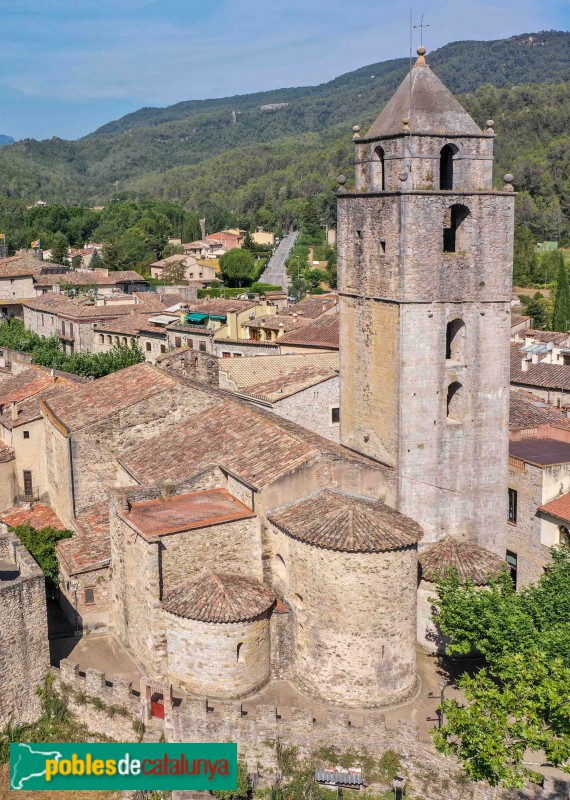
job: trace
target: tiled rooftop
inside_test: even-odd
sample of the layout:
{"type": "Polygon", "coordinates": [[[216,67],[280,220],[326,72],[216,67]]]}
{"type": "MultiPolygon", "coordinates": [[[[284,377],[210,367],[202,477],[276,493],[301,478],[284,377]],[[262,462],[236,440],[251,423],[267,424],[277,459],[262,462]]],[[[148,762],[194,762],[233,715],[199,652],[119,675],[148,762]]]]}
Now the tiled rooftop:
{"type": "Polygon", "coordinates": [[[285,379],[301,370],[307,370],[319,376],[324,371],[331,373],[339,370],[339,354],[334,352],[327,353],[311,353],[272,355],[261,358],[254,356],[235,359],[225,359],[220,362],[220,370],[224,371],[237,390],[242,390],[269,381],[285,379]]]}
{"type": "Polygon", "coordinates": [[[243,394],[253,398],[257,398],[271,403],[275,403],[286,398],[338,376],[338,371],[326,368],[316,369],[312,367],[301,367],[287,375],[254,385],[242,390],[243,394]]]}
{"type": "Polygon", "coordinates": [[[528,363],[528,368],[525,372],[521,368],[523,354],[520,349],[523,345],[519,344],[511,345],[511,372],[510,379],[512,383],[533,387],[565,390],[570,390],[570,366],[545,363],[541,362],[537,364],[528,363]]]}
{"type": "Polygon", "coordinates": [[[243,328],[263,329],[275,331],[282,330],[286,332],[294,330],[309,323],[309,319],[300,318],[297,320],[290,316],[271,315],[259,317],[252,320],[248,320],[242,323],[243,328]]]}
{"type": "Polygon", "coordinates": [[[529,316],[520,315],[516,314],[511,314],[511,327],[514,327],[527,321],[531,319],[529,316]]]}
{"type": "Polygon", "coordinates": [[[285,313],[289,315],[295,314],[304,316],[306,318],[315,319],[331,309],[338,305],[338,295],[331,295],[308,297],[303,300],[288,307],[285,313]]]}
{"type": "Polygon", "coordinates": [[[1,414],[1,422],[4,427],[8,429],[12,429],[29,423],[41,417],[41,401],[44,400],[54,398],[75,390],[79,385],[73,381],[59,377],[57,379],[52,377],[52,383],[42,390],[33,395],[17,403],[16,408],[17,417],[13,420],[12,409],[10,406],[4,408],[1,414]]]}
{"type": "Polygon", "coordinates": [[[443,577],[447,569],[457,569],[462,580],[466,581],[470,580],[476,585],[484,585],[488,583],[489,576],[496,577],[507,564],[500,556],[474,544],[460,541],[451,538],[447,538],[420,552],[419,557],[422,577],[429,582],[435,582],[439,576],[443,577]]]}
{"type": "Polygon", "coordinates": [[[541,466],[548,466],[558,464],[570,463],[570,443],[559,441],[552,439],[527,439],[517,442],[511,441],[509,444],[509,455],[529,463],[541,466]]]}
{"type": "Polygon", "coordinates": [[[4,259],[0,259],[0,278],[24,277],[38,274],[42,268],[43,262],[36,258],[30,254],[11,256],[4,259]]]}
{"type": "Polygon", "coordinates": [[[542,511],[565,521],[566,522],[570,522],[570,492],[563,495],[541,506],[540,506],[538,510],[542,511]]]}
{"type": "Polygon", "coordinates": [[[283,429],[278,418],[271,421],[256,414],[254,410],[222,398],[220,403],[204,412],[193,416],[159,436],[141,442],[120,455],[119,460],[132,475],[143,484],[180,479],[209,465],[218,464],[256,488],[272,482],[282,475],[294,470],[317,455],[317,450],[308,443],[303,435],[291,435],[283,429]]]}
{"type": "Polygon", "coordinates": [[[564,428],[570,428],[570,418],[563,412],[549,404],[542,399],[530,393],[519,390],[511,390],[510,397],[510,410],[509,425],[512,430],[518,430],[548,424],[564,428]]]}
{"type": "Polygon", "coordinates": [[[8,445],[0,440],[0,463],[4,463],[10,461],[15,457],[15,453],[13,449],[8,445]]]}
{"type": "Polygon", "coordinates": [[[66,562],[70,574],[77,574],[107,567],[111,557],[111,550],[109,528],[109,509],[108,502],[104,502],[96,506],[86,509],[77,516],[76,523],[77,530],[72,538],[61,540],[56,546],[58,554],[66,562]]]}
{"type": "Polygon", "coordinates": [[[254,512],[234,497],[224,488],[168,497],[159,499],[133,503],[128,513],[120,512],[120,517],[144,537],[149,539],[175,533],[244,519],[255,516],[254,512]]]}
{"type": "Polygon", "coordinates": [[[526,337],[529,337],[539,342],[544,343],[563,344],[570,338],[570,334],[563,332],[550,331],[530,328],[520,333],[526,337]]]}
{"type": "Polygon", "coordinates": [[[296,502],[268,512],[268,519],[287,535],[311,545],[337,551],[354,552],[377,552],[408,547],[416,544],[422,536],[422,530],[416,522],[380,502],[327,489],[296,502]]]}
{"type": "Polygon", "coordinates": [[[56,379],[48,373],[31,367],[18,375],[11,376],[4,380],[0,384],[0,409],[5,407],[15,402],[20,402],[41,392],[54,385],[56,379]]]}
{"type": "Polygon", "coordinates": [[[145,282],[145,278],[138,273],[132,270],[124,271],[110,271],[108,275],[102,272],[87,270],[71,270],[62,274],[46,274],[38,275],[35,282],[40,286],[53,286],[60,285],[83,286],[93,285],[98,286],[114,286],[119,283],[132,282],[145,282]]]}
{"type": "Polygon", "coordinates": [[[287,333],[278,339],[279,346],[290,345],[320,347],[328,349],[339,349],[339,335],[340,314],[334,314],[321,317],[308,324],[287,333]]]}
{"type": "Polygon", "coordinates": [[[186,618],[205,622],[220,623],[233,623],[252,619],[267,611],[275,601],[275,597],[269,589],[254,579],[235,574],[221,573],[203,573],[196,578],[180,585],[166,594],[163,600],[163,608],[170,613],[186,618]]]}
{"type": "Polygon", "coordinates": [[[60,530],[65,530],[65,527],[50,507],[44,504],[36,503],[31,508],[21,507],[15,507],[0,514],[0,521],[12,527],[28,523],[37,529],[48,527],[53,527],[60,530]]]}
{"type": "MultiPolygon", "coordinates": [[[[97,324],[96,331],[99,333],[107,333],[126,334],[136,336],[143,330],[150,330],[158,332],[164,331],[163,327],[152,324],[149,320],[149,316],[153,316],[156,312],[150,313],[135,313],[118,318],[118,319],[97,324]]],[[[139,306],[133,306],[134,310],[139,306]]]]}
{"type": "Polygon", "coordinates": [[[173,388],[178,384],[175,379],[147,363],[141,363],[116,372],[79,387],[69,395],[46,400],[45,407],[69,432],[77,430],[105,419],[123,409],[162,392],[173,388]]]}

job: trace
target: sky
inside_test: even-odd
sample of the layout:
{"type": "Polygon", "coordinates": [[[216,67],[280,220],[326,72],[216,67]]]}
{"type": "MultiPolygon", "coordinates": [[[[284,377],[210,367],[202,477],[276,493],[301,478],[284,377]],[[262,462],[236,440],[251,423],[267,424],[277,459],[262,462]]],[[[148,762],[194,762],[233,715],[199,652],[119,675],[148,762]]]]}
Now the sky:
{"type": "MultiPolygon", "coordinates": [[[[317,84],[368,64],[409,54],[409,5],[386,0],[153,0],[0,0],[1,37],[0,50],[0,132],[17,138],[77,138],[118,117],[144,106],[165,106],[184,100],[227,96],[284,87],[317,84]]],[[[566,0],[424,0],[422,7],[411,9],[415,24],[423,12],[427,25],[423,39],[429,51],[454,40],[492,39],[549,29],[570,30],[570,3],[566,0]]],[[[414,31],[414,48],[419,42],[419,31],[414,31]]]]}

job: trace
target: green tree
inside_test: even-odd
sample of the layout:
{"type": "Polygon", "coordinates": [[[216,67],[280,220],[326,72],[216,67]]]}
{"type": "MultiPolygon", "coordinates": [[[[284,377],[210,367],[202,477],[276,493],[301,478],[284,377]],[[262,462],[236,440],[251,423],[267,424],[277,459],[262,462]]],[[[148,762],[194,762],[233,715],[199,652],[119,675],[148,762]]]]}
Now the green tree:
{"type": "Polygon", "coordinates": [[[483,666],[473,674],[466,672],[456,682],[466,701],[452,699],[443,701],[444,725],[432,735],[439,751],[458,756],[470,778],[508,787],[522,787],[527,779],[537,779],[525,762],[526,751],[544,752],[549,763],[570,773],[570,617],[570,608],[560,602],[561,598],[570,596],[570,550],[552,550],[552,561],[537,584],[516,592],[509,574],[505,571],[495,580],[490,579],[489,591],[478,589],[471,583],[461,583],[457,571],[451,571],[438,581],[435,619],[443,635],[450,639],[446,651],[449,655],[478,653],[483,659],[483,666]]]}
{"type": "Polygon", "coordinates": [[[104,267],[110,270],[115,270],[120,269],[120,261],[121,255],[119,246],[116,240],[109,240],[103,244],[102,253],[102,258],[104,267]]]}
{"type": "Polygon", "coordinates": [[[547,329],[550,323],[551,315],[551,309],[549,301],[539,292],[536,292],[532,299],[528,303],[526,307],[526,313],[533,319],[533,327],[539,329],[547,329]]]}
{"type": "Polygon", "coordinates": [[[245,234],[244,239],[242,245],[242,249],[255,253],[257,249],[256,245],[253,239],[249,230],[247,230],[245,234]]]}
{"type": "Polygon", "coordinates": [[[53,237],[51,251],[51,262],[57,264],[67,265],[68,263],[69,244],[66,237],[62,234],[57,234],[53,237]]]}
{"type": "Polygon", "coordinates": [[[39,529],[34,528],[30,523],[14,527],[14,531],[24,546],[30,553],[43,571],[47,583],[50,588],[56,588],[58,584],[59,568],[56,553],[56,545],[58,541],[73,536],[72,531],[55,528],[50,526],[39,529]]]}
{"type": "Polygon", "coordinates": [[[242,249],[235,248],[228,251],[221,257],[220,262],[222,273],[224,278],[230,285],[235,286],[249,285],[255,278],[256,267],[254,258],[251,252],[242,249]]]}
{"type": "Polygon", "coordinates": [[[567,332],[570,330],[570,286],[566,266],[562,254],[560,254],[560,261],[558,271],[557,282],[552,320],[552,329],[556,331],[567,332]]]}
{"type": "Polygon", "coordinates": [[[536,241],[532,232],[527,225],[520,225],[515,228],[515,234],[513,260],[513,280],[515,285],[520,286],[528,286],[534,281],[536,274],[538,263],[537,255],[535,251],[536,241]]]}
{"type": "Polygon", "coordinates": [[[93,254],[90,261],[89,266],[92,269],[100,268],[103,267],[103,260],[98,250],[96,250],[93,254]]]}
{"type": "Polygon", "coordinates": [[[176,284],[180,285],[186,282],[186,265],[181,261],[177,260],[167,264],[163,270],[162,276],[162,280],[167,283],[176,285],[176,284]]]}

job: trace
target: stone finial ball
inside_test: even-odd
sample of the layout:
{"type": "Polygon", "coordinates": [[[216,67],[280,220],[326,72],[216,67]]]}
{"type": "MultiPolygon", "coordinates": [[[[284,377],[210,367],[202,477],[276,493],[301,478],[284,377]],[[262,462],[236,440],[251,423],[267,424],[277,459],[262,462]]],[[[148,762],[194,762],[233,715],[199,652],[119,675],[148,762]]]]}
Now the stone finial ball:
{"type": "Polygon", "coordinates": [[[508,173],[504,175],[504,181],[509,184],[513,182],[514,178],[514,177],[512,174],[508,173]]]}
{"type": "Polygon", "coordinates": [[[353,132],[357,133],[360,132],[361,128],[359,125],[354,125],[352,128],[353,132]]]}
{"type": "Polygon", "coordinates": [[[490,119],[486,121],[486,126],[489,128],[493,128],[494,126],[494,121],[491,119],[490,119]]]}
{"type": "Polygon", "coordinates": [[[410,118],[408,117],[404,117],[402,120],[403,124],[405,125],[409,125],[410,121],[410,118]]]}
{"type": "Polygon", "coordinates": [[[342,186],[345,184],[346,184],[347,178],[342,174],[337,177],[337,183],[342,186]]]}
{"type": "Polygon", "coordinates": [[[416,51],[418,55],[419,56],[423,56],[425,55],[427,51],[426,47],[422,46],[419,46],[416,51]]]}
{"type": "Polygon", "coordinates": [[[406,181],[408,177],[408,173],[403,171],[399,173],[399,178],[402,182],[406,181]]]}

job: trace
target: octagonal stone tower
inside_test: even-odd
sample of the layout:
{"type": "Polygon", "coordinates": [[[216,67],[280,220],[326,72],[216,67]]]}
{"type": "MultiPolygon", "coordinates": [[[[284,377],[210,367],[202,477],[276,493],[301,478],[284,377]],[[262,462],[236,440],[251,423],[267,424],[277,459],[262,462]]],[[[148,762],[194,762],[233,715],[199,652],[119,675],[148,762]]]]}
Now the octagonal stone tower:
{"type": "Polygon", "coordinates": [[[425,63],[425,48],[418,48],[418,61],[365,136],[356,132],[356,189],[338,192],[339,283],[341,331],[341,441],[345,445],[393,467],[397,473],[398,510],[418,521],[425,531],[424,545],[449,535],[473,542],[505,555],[501,534],[505,513],[505,491],[507,475],[510,310],[514,212],[514,198],[510,184],[501,192],[492,189],[493,139],[492,120],[484,133],[425,63]]]}

